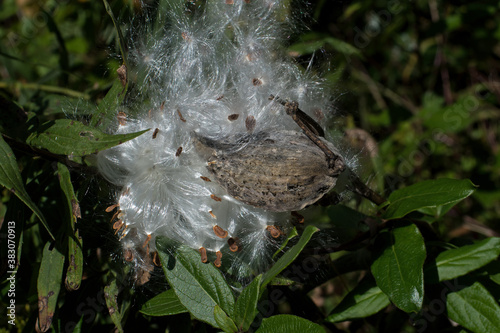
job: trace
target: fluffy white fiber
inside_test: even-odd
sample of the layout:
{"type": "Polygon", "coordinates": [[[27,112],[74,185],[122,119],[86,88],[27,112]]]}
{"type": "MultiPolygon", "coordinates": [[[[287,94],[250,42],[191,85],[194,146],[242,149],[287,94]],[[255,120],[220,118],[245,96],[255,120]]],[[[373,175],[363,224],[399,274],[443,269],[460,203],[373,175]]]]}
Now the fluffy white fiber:
{"type": "Polygon", "coordinates": [[[223,251],[222,263],[227,263],[228,239],[238,240],[239,250],[230,261],[236,273],[246,264],[253,269],[261,269],[269,261],[269,247],[275,248],[275,241],[266,230],[267,225],[281,225],[284,229],[291,219],[289,213],[272,213],[243,204],[230,197],[214,181],[208,182],[205,177],[210,178],[206,161],[199,156],[193,141],[194,133],[216,140],[247,132],[247,119],[255,118],[255,131],[290,130],[300,131],[298,127],[284,111],[283,106],[269,99],[270,94],[299,103],[301,109],[315,119],[331,113],[331,99],[320,80],[312,76],[310,72],[301,70],[283,50],[295,23],[292,19],[290,1],[268,0],[208,0],[201,6],[191,6],[183,0],[162,1],[156,24],[160,29],[148,28],[134,37],[129,75],[137,81],[137,97],[128,107],[115,111],[127,114],[126,121],[111,130],[115,133],[128,133],[146,129],[152,129],[135,139],[98,154],[98,169],[108,180],[123,189],[116,195],[121,226],[117,233],[124,247],[132,252],[133,261],[140,266],[142,262],[141,253],[155,250],[155,237],[163,235],[181,242],[195,249],[205,248],[212,262],[217,251],[223,251]],[[213,230],[216,225],[229,233],[222,239],[213,230]]]}

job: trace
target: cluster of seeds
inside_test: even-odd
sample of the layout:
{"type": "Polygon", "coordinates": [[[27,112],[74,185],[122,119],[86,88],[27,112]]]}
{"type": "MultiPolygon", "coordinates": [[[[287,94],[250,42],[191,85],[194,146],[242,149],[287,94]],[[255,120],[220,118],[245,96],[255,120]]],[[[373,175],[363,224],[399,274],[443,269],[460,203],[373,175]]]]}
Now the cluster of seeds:
{"type": "MultiPolygon", "coordinates": [[[[115,197],[116,203],[108,208],[113,228],[123,247],[124,259],[142,268],[152,260],[157,263],[155,238],[161,234],[198,250],[203,262],[212,261],[216,267],[226,264],[222,257],[228,254],[227,267],[237,276],[266,267],[281,238],[293,221],[304,222],[299,213],[247,204],[229,194],[211,172],[217,161],[212,158],[214,153],[200,145],[200,138],[223,145],[238,138],[266,133],[300,131],[291,117],[287,116],[282,105],[268,97],[275,95],[287,100],[297,101],[311,118],[320,122],[332,113],[330,93],[319,79],[308,70],[301,69],[286,53],[284,46],[298,23],[293,17],[301,8],[291,8],[291,1],[273,0],[217,0],[198,3],[164,0],[153,27],[142,27],[132,42],[130,77],[137,82],[137,94],[127,106],[116,111],[117,118],[112,133],[128,133],[149,129],[148,133],[98,154],[98,164],[101,174],[120,189],[115,197]]],[[[233,151],[244,148],[244,144],[227,147],[233,151]]]]}

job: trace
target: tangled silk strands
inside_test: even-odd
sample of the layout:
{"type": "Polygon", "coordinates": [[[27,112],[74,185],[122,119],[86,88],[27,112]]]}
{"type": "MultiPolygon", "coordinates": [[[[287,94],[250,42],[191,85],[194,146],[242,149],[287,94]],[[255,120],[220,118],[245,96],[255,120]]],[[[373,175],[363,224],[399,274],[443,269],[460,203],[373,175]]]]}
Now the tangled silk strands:
{"type": "Polygon", "coordinates": [[[298,130],[297,125],[285,114],[281,105],[269,99],[270,94],[298,102],[304,112],[319,122],[333,113],[331,95],[322,81],[308,70],[302,71],[285,52],[284,44],[299,22],[289,1],[271,0],[231,1],[211,0],[190,9],[188,1],[162,1],[154,24],[156,28],[147,27],[134,34],[130,73],[137,83],[136,96],[126,107],[116,111],[120,119],[111,131],[115,133],[129,133],[150,128],[149,133],[98,154],[98,164],[101,174],[112,183],[122,188],[116,196],[118,206],[114,226],[123,246],[129,253],[128,259],[140,266],[143,261],[143,253],[155,250],[155,237],[163,235],[199,250],[203,257],[215,258],[217,252],[216,265],[220,263],[219,253],[234,253],[231,263],[234,275],[244,275],[248,268],[259,271],[269,263],[271,250],[276,248],[280,230],[286,230],[292,219],[291,214],[271,212],[243,204],[231,197],[211,178],[207,168],[207,161],[197,149],[194,136],[202,136],[214,141],[254,132],[285,130],[298,130]]]}

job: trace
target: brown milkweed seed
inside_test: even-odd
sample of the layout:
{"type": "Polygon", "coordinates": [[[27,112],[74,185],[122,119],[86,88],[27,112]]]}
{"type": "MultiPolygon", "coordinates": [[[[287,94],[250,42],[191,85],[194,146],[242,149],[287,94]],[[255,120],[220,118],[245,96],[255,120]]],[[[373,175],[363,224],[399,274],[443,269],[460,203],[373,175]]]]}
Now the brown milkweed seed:
{"type": "Polygon", "coordinates": [[[208,177],[202,176],[199,177],[206,182],[211,182],[211,181],[208,177]]]}
{"type": "Polygon", "coordinates": [[[239,114],[232,114],[228,116],[228,120],[230,121],[234,121],[238,119],[239,118],[239,114]]]}
{"type": "Polygon", "coordinates": [[[210,195],[211,199],[212,199],[218,202],[220,202],[222,199],[213,194],[210,195]]]}
{"type": "Polygon", "coordinates": [[[123,251],[123,256],[125,261],[130,262],[133,260],[134,256],[133,257],[133,252],[129,249],[127,249],[123,251]]]}
{"type": "Polygon", "coordinates": [[[224,96],[225,95],[221,95],[216,98],[217,101],[221,100],[224,96]]]}
{"type": "Polygon", "coordinates": [[[277,238],[281,236],[281,231],[278,227],[274,226],[267,226],[266,229],[271,235],[273,238],[277,238]]]}
{"type": "Polygon", "coordinates": [[[254,116],[248,116],[245,121],[245,125],[248,132],[253,132],[254,128],[255,130],[256,121],[254,116]]]}
{"type": "Polygon", "coordinates": [[[258,86],[262,85],[262,81],[260,79],[256,78],[255,77],[252,81],[252,83],[254,86],[258,86]]]}
{"type": "Polygon", "coordinates": [[[239,250],[239,239],[237,238],[229,238],[228,241],[228,243],[230,251],[235,252],[239,250]]]}
{"type": "Polygon", "coordinates": [[[175,155],[177,157],[181,155],[183,148],[181,147],[179,147],[176,152],[175,155]]]}
{"type": "Polygon", "coordinates": [[[148,244],[151,239],[151,234],[149,234],[146,239],[145,242],[144,242],[142,247],[145,248],[148,244]]]}
{"type": "Polygon", "coordinates": [[[220,238],[226,238],[228,234],[228,232],[220,227],[221,226],[215,225],[213,228],[213,230],[216,236],[218,236],[220,238]]]}
{"type": "Polygon", "coordinates": [[[304,222],[304,217],[302,215],[295,211],[293,211],[292,210],[291,215],[296,218],[298,223],[301,224],[305,223],[304,222]]]}
{"type": "Polygon", "coordinates": [[[126,125],[126,119],[127,117],[125,113],[123,112],[119,112],[117,116],[117,121],[118,119],[119,124],[123,126],[126,125]]]}
{"type": "Polygon", "coordinates": [[[221,265],[221,261],[222,255],[221,251],[217,251],[216,254],[216,260],[214,261],[214,265],[219,268],[221,265]]]}
{"type": "Polygon", "coordinates": [[[153,262],[157,267],[161,267],[161,262],[159,258],[158,252],[156,250],[153,254],[153,262]]]}
{"type": "Polygon", "coordinates": [[[126,231],[128,227],[128,225],[125,225],[125,226],[122,232],[122,235],[119,239],[119,241],[124,238],[127,234],[126,231]]]}
{"type": "Polygon", "coordinates": [[[117,218],[119,218],[123,216],[123,214],[121,214],[121,210],[117,210],[113,215],[110,221],[111,222],[115,220],[117,218]]]}
{"type": "Polygon", "coordinates": [[[186,122],[186,120],[182,115],[180,111],[181,110],[177,110],[177,112],[181,121],[184,122],[186,122]]]}
{"type": "Polygon", "coordinates": [[[117,220],[113,225],[113,230],[114,228],[115,232],[114,234],[116,235],[119,230],[120,230],[123,225],[124,224],[122,220],[117,220]]]}
{"type": "Polygon", "coordinates": [[[206,263],[208,260],[206,249],[204,247],[200,247],[199,250],[201,258],[202,263],[206,263]]]}
{"type": "Polygon", "coordinates": [[[215,219],[216,219],[216,215],[211,211],[209,211],[209,214],[215,219]]]}
{"type": "Polygon", "coordinates": [[[115,208],[119,206],[119,204],[115,204],[113,205],[112,205],[106,208],[105,211],[108,213],[115,209],[115,208]]]}
{"type": "Polygon", "coordinates": [[[159,132],[159,128],[156,128],[153,133],[152,138],[155,139],[156,139],[157,136],[159,132]]]}

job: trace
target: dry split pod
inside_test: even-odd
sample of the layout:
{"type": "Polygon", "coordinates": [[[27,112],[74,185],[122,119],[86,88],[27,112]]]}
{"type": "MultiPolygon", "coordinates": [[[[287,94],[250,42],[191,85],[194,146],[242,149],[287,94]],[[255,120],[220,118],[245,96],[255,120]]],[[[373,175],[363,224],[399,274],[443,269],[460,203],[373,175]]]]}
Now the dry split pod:
{"type": "MultiPolygon", "coordinates": [[[[283,131],[261,132],[246,135],[239,138],[232,137],[222,141],[216,141],[200,137],[196,138],[204,149],[210,151],[207,160],[207,167],[213,177],[227,192],[232,197],[244,203],[270,211],[280,212],[300,210],[314,203],[335,186],[339,174],[338,170],[330,168],[324,152],[303,133],[298,131],[282,130],[283,131]]],[[[323,140],[333,152],[338,152],[331,143],[323,140]]]]}

